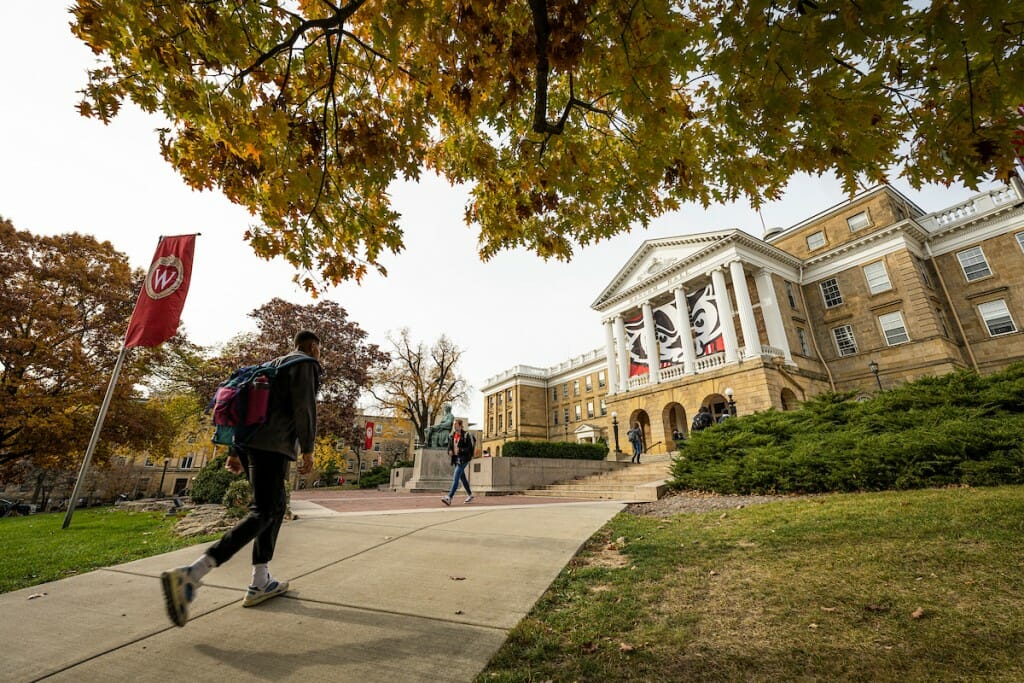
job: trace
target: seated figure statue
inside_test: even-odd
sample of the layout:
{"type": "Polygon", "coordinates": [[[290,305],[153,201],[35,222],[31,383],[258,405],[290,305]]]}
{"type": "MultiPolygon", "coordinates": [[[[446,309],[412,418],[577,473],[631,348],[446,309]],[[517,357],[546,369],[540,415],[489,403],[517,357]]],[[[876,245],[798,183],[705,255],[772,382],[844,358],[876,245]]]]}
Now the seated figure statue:
{"type": "Polygon", "coordinates": [[[430,448],[447,448],[447,440],[452,430],[454,419],[451,405],[446,405],[444,414],[438,423],[428,428],[426,442],[426,446],[430,448]]]}

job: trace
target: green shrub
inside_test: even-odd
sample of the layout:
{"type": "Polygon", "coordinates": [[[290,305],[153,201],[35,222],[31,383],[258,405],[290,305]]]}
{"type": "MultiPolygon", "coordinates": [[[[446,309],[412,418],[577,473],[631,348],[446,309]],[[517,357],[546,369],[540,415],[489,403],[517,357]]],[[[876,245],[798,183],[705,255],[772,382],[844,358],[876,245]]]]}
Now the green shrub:
{"type": "Polygon", "coordinates": [[[359,479],[359,489],[375,488],[383,484],[388,484],[390,481],[390,470],[387,466],[377,465],[362,474],[359,479]]]}
{"type": "Polygon", "coordinates": [[[239,478],[230,483],[221,502],[227,507],[230,514],[236,517],[241,517],[247,514],[252,497],[251,487],[249,481],[243,478],[239,478]]]}
{"type": "Polygon", "coordinates": [[[507,443],[503,448],[502,453],[504,457],[579,459],[588,460],[604,460],[608,453],[607,445],[599,444],[560,442],[545,442],[517,440],[507,443]]]}
{"type": "Polygon", "coordinates": [[[232,482],[240,478],[244,478],[244,475],[234,475],[225,469],[227,454],[222,454],[205,465],[193,480],[190,493],[192,501],[199,504],[210,503],[220,503],[223,499],[228,488],[232,482]]]}
{"type": "Polygon", "coordinates": [[[732,420],[695,434],[680,445],[680,454],[672,465],[673,488],[736,493],[862,491],[902,489],[954,485],[1024,484],[1024,364],[1017,364],[1002,372],[982,377],[966,370],[941,377],[928,377],[885,391],[870,401],[854,401],[851,394],[823,394],[804,403],[799,410],[786,412],[768,411],[732,420]]]}
{"type": "Polygon", "coordinates": [[[337,484],[341,469],[337,460],[333,458],[329,458],[325,463],[323,469],[320,473],[318,479],[321,486],[332,486],[337,484]]]}

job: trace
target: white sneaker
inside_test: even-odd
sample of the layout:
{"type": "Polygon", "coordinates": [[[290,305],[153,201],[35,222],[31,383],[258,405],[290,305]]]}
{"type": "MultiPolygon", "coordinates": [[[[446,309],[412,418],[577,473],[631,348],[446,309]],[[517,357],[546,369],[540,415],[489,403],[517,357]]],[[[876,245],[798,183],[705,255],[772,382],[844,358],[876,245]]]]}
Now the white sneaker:
{"type": "Polygon", "coordinates": [[[263,589],[259,589],[253,586],[249,586],[245,597],[243,601],[243,607],[249,607],[257,605],[267,600],[287,592],[289,585],[288,581],[280,581],[272,579],[263,589]]]}
{"type": "Polygon", "coordinates": [[[446,495],[441,498],[441,500],[446,506],[450,506],[451,502],[451,498],[450,497],[446,495]]]}
{"type": "Polygon", "coordinates": [[[471,494],[467,496],[464,502],[465,503],[467,504],[473,501],[474,500],[474,496],[471,494]]]}
{"type": "Polygon", "coordinates": [[[189,605],[194,599],[200,583],[193,579],[188,567],[179,567],[162,573],[160,577],[168,615],[174,624],[179,627],[183,627],[189,618],[189,605]]]}

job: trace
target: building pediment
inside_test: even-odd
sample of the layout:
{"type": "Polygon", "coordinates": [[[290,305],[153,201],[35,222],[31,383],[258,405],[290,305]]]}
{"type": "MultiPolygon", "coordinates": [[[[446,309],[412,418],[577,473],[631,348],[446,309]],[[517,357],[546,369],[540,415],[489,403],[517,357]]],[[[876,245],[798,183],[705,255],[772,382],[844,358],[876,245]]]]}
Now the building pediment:
{"type": "Polygon", "coordinates": [[[596,308],[643,283],[657,279],[667,271],[680,264],[689,262],[703,254],[713,251],[715,247],[738,231],[734,230],[721,231],[647,240],[637,249],[602,292],[591,307],[596,308]]]}

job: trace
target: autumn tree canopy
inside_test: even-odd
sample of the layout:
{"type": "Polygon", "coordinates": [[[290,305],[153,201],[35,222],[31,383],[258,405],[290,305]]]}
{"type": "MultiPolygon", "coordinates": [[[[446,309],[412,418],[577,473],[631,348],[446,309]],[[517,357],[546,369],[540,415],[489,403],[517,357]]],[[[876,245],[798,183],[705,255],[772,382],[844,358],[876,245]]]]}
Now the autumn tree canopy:
{"type": "Polygon", "coordinates": [[[425,168],[471,188],[464,218],[479,229],[480,252],[484,259],[507,247],[525,246],[544,257],[569,258],[575,248],[629,229],[688,202],[710,203],[744,198],[755,205],[778,196],[793,174],[835,172],[851,193],[863,183],[882,182],[893,168],[912,183],[965,181],[1010,174],[1024,71],[1024,3],[969,0],[643,0],[425,0],[380,2],[312,0],[77,0],[71,29],[98,55],[80,106],[81,114],[109,122],[126,98],[170,121],[159,137],[163,155],[193,188],[216,188],[259,218],[246,237],[260,256],[284,255],[301,273],[306,287],[360,277],[387,251],[398,252],[404,240],[386,190],[395,178],[417,178],[425,168]]]}
{"type": "Polygon", "coordinates": [[[391,361],[389,365],[373,375],[369,391],[382,409],[412,422],[419,443],[426,443],[427,429],[435,423],[447,404],[456,405],[465,402],[469,388],[459,369],[459,362],[464,352],[444,334],[429,347],[423,342],[413,341],[409,330],[404,327],[397,336],[389,336],[391,361]]]}
{"type": "MultiPolygon", "coordinates": [[[[44,237],[15,229],[11,223],[0,218],[0,470],[18,463],[22,470],[51,471],[80,464],[115,363],[144,273],[131,271],[125,255],[108,243],[75,233],[44,237]]],[[[100,462],[118,445],[142,449],[157,455],[167,452],[174,427],[162,412],[141,399],[134,389],[143,377],[148,353],[141,349],[128,357],[114,395],[96,455],[100,462]]]]}

